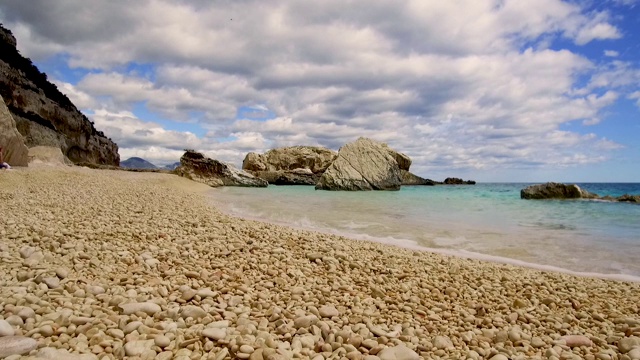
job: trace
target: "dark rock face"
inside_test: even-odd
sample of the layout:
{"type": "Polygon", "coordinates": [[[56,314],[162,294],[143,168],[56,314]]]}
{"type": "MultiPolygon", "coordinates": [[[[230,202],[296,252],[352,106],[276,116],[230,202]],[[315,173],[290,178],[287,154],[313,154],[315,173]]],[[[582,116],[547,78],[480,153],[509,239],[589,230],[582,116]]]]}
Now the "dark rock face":
{"type": "Polygon", "coordinates": [[[474,185],[477,183],[476,182],[472,180],[468,180],[466,181],[462,179],[458,178],[446,178],[443,183],[443,184],[448,185],[474,185]]]}
{"type": "Polygon", "coordinates": [[[213,187],[224,186],[257,187],[267,187],[269,182],[255,177],[247,172],[238,169],[228,164],[212,159],[206,157],[202,154],[191,150],[187,150],[180,160],[181,165],[175,169],[176,174],[198,182],[204,183],[213,187]]]}
{"type": "Polygon", "coordinates": [[[122,162],[121,161],[120,166],[124,168],[135,169],[155,169],[158,167],[146,160],[138,157],[132,157],[122,162]]]}
{"type": "Polygon", "coordinates": [[[368,190],[399,190],[402,180],[399,166],[396,160],[386,145],[366,138],[359,138],[356,142],[345,144],[339,151],[336,159],[323,174],[316,186],[320,190],[345,190],[349,191],[368,190]]]}
{"type": "Polygon", "coordinates": [[[75,163],[90,163],[119,166],[118,146],[110,139],[106,138],[102,132],[96,130],[92,123],[86,118],[56,86],[48,81],[46,75],[42,73],[26,58],[20,55],[16,47],[16,41],[10,31],[0,25],[0,94],[3,98],[27,147],[42,146],[59,147],[64,155],[75,163]]]}
{"type": "Polygon", "coordinates": [[[592,199],[600,198],[597,194],[591,193],[582,189],[578,186],[574,184],[566,184],[550,182],[543,184],[533,185],[521,190],[521,198],[524,199],[592,199]]]}
{"type": "Polygon", "coordinates": [[[265,171],[249,172],[259,178],[266,180],[269,184],[280,185],[315,185],[321,177],[321,174],[315,174],[307,169],[295,169],[297,170],[285,171],[265,171]]]}
{"type": "Polygon", "coordinates": [[[402,177],[402,185],[422,185],[433,186],[437,184],[438,183],[432,180],[423,178],[412,173],[408,171],[402,170],[401,169],[402,177]]]}

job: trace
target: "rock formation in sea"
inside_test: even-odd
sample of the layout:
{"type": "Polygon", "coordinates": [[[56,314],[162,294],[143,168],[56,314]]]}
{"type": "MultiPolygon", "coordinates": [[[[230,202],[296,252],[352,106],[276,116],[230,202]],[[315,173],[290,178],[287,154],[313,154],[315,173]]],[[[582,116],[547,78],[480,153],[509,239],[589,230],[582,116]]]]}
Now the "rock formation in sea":
{"type": "Polygon", "coordinates": [[[263,154],[259,154],[252,152],[247,154],[243,162],[243,170],[248,171],[254,175],[268,181],[269,183],[281,185],[315,185],[322,174],[337,157],[337,152],[326,148],[311,146],[293,146],[280,148],[272,149],[263,154]]]}
{"type": "Polygon", "coordinates": [[[635,195],[625,194],[619,197],[607,196],[600,196],[597,194],[589,192],[574,184],[566,184],[550,182],[549,183],[533,185],[527,187],[521,190],[521,199],[585,199],[600,200],[616,202],[640,203],[640,195],[635,195]]]}
{"type": "Polygon", "coordinates": [[[402,185],[420,185],[433,186],[438,184],[439,183],[430,179],[426,179],[416,175],[410,172],[405,170],[401,170],[402,178],[402,185]]]}
{"type": "Polygon", "coordinates": [[[455,178],[446,178],[443,183],[443,184],[448,185],[475,185],[476,183],[476,181],[472,180],[466,180],[466,181],[462,179],[453,177],[455,178]]]}
{"type": "Polygon", "coordinates": [[[324,173],[316,185],[316,189],[327,190],[399,190],[402,182],[402,175],[397,161],[387,146],[383,144],[370,139],[361,137],[354,142],[347,144],[340,148],[337,157],[324,173]]]}
{"type": "Polygon", "coordinates": [[[158,167],[150,162],[144,159],[137,157],[132,157],[125,160],[120,163],[120,167],[132,169],[157,169],[158,167]]]}
{"type": "Polygon", "coordinates": [[[13,166],[28,166],[28,150],[21,135],[16,128],[16,124],[4,101],[0,95],[0,145],[3,149],[3,153],[4,161],[13,166]]]}
{"type": "Polygon", "coordinates": [[[574,184],[567,184],[551,182],[543,184],[531,185],[521,190],[521,198],[524,199],[593,199],[599,198],[598,194],[591,193],[574,184]]]}
{"type": "Polygon", "coordinates": [[[118,146],[101,132],[96,130],[92,122],[76,108],[74,104],[48,80],[46,74],[40,72],[29,59],[22,56],[16,48],[16,39],[10,31],[0,25],[0,93],[8,109],[16,123],[16,127],[27,147],[42,146],[52,146],[59,147],[64,155],[75,163],[89,163],[119,166],[118,146]]]}
{"type": "Polygon", "coordinates": [[[224,186],[257,187],[268,187],[268,181],[256,177],[245,171],[236,168],[229,164],[213,159],[206,157],[202,154],[192,150],[187,150],[180,160],[180,166],[175,169],[176,174],[213,187],[224,186]]]}

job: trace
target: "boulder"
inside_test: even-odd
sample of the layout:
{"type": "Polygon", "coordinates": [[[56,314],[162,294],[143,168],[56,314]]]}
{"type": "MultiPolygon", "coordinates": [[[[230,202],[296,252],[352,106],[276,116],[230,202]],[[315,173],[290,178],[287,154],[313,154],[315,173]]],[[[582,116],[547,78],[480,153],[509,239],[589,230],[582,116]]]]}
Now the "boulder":
{"type": "Polygon", "coordinates": [[[633,195],[625,194],[615,199],[618,201],[621,202],[625,202],[640,203],[640,195],[633,195]]]}
{"type": "Polygon", "coordinates": [[[13,118],[2,97],[0,95],[0,145],[3,149],[4,161],[12,166],[28,166],[28,149],[25,144],[22,136],[18,131],[16,127],[16,123],[13,118]]]}
{"type": "Polygon", "coordinates": [[[293,146],[273,149],[268,151],[264,154],[248,153],[243,162],[243,170],[254,171],[290,171],[298,169],[309,169],[313,174],[323,173],[335,159],[338,154],[334,151],[323,147],[305,146],[293,146]]]}
{"type": "Polygon", "coordinates": [[[229,164],[213,159],[207,158],[202,154],[192,150],[187,150],[180,160],[180,166],[174,171],[179,175],[198,182],[204,183],[212,187],[225,186],[258,187],[268,187],[268,182],[236,168],[229,164]]]}
{"type": "Polygon", "coordinates": [[[433,186],[437,184],[438,183],[432,180],[423,178],[405,170],[401,170],[402,178],[402,185],[422,185],[433,186]]]}
{"type": "Polygon", "coordinates": [[[399,190],[402,180],[399,165],[387,146],[383,144],[367,138],[359,138],[356,142],[346,144],[340,148],[337,158],[326,170],[316,185],[316,189],[327,190],[399,190]]]}
{"type": "Polygon", "coordinates": [[[33,165],[37,165],[62,166],[69,166],[73,164],[67,157],[63,155],[61,149],[57,147],[37,146],[29,149],[29,164],[33,165]]]}
{"type": "Polygon", "coordinates": [[[549,183],[533,185],[527,187],[521,190],[521,198],[524,199],[593,199],[599,198],[599,196],[584,190],[574,184],[566,184],[550,182],[549,183]]]}

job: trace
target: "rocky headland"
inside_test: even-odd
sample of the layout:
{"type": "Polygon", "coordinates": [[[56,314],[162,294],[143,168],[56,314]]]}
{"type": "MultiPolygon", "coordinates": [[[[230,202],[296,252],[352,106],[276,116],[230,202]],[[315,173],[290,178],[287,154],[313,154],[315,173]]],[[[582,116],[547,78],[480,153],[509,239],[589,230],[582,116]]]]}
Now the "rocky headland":
{"type": "MultiPolygon", "coordinates": [[[[75,105],[48,80],[46,75],[38,70],[29,59],[22,56],[16,48],[16,40],[10,31],[0,25],[0,97],[2,97],[15,124],[15,129],[21,134],[25,147],[46,146],[60,148],[63,154],[75,163],[84,162],[117,166],[119,162],[118,148],[116,144],[95,128],[92,122],[77,109],[75,105]]],[[[9,142],[11,156],[9,163],[18,166],[28,165],[19,149],[22,145],[9,142]]],[[[0,140],[5,142],[5,125],[0,123],[0,140]]]]}
{"type": "Polygon", "coordinates": [[[422,252],[230,217],[209,206],[204,192],[208,187],[174,175],[64,167],[31,167],[3,173],[0,191],[0,320],[0,359],[255,359],[345,359],[378,360],[409,359],[604,359],[640,359],[640,283],[588,278],[422,252]]]}

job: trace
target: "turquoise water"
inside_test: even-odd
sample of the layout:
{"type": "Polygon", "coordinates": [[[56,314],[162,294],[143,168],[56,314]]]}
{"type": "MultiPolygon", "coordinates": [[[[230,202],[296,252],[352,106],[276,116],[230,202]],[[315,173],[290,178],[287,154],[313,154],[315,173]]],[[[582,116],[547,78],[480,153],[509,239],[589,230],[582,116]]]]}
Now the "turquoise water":
{"type": "MultiPolygon", "coordinates": [[[[217,207],[232,215],[363,239],[469,257],[521,264],[541,268],[593,274],[608,274],[618,278],[640,280],[640,205],[634,204],[579,200],[548,200],[540,201],[519,199],[520,190],[530,184],[495,183],[470,186],[406,186],[395,192],[338,192],[316,191],[312,186],[270,186],[266,189],[225,187],[212,190],[212,200],[217,207]]],[[[583,189],[602,195],[640,194],[640,184],[579,184],[583,189]]]]}

